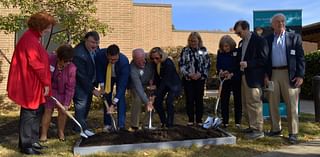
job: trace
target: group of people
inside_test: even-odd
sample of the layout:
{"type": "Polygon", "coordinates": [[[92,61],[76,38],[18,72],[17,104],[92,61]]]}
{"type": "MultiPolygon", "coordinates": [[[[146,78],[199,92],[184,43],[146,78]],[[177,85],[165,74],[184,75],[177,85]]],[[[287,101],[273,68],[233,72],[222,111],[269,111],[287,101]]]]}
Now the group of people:
{"type": "MultiPolygon", "coordinates": [[[[132,51],[132,61],[130,62],[117,45],[113,44],[103,49],[99,48],[100,37],[96,31],[87,32],[83,41],[74,47],[67,44],[62,45],[53,53],[49,53],[44,49],[39,41],[41,37],[52,29],[56,22],[53,16],[45,12],[40,12],[31,16],[28,21],[28,29],[20,39],[13,54],[8,81],[8,97],[21,106],[19,129],[19,147],[22,153],[29,154],[41,154],[40,149],[45,148],[38,141],[46,141],[52,113],[56,103],[51,96],[60,101],[63,107],[58,107],[58,137],[60,141],[65,141],[64,130],[66,123],[66,116],[63,112],[69,109],[72,99],[74,104],[76,120],[80,123],[86,136],[94,136],[94,132],[88,128],[87,119],[91,104],[93,95],[106,100],[110,106],[104,108],[104,131],[109,132],[112,128],[111,113],[117,110],[117,127],[121,130],[125,130],[126,114],[126,92],[128,88],[131,96],[131,114],[130,129],[134,131],[140,129],[140,113],[143,106],[149,112],[155,109],[160,117],[161,127],[174,127],[174,101],[184,88],[186,102],[186,110],[188,118],[187,126],[202,126],[204,107],[203,102],[204,88],[211,64],[209,55],[198,32],[193,32],[188,36],[187,46],[182,49],[177,69],[172,59],[159,47],[154,47],[147,53],[141,48],[137,48],[132,51]],[[39,130],[41,121],[41,135],[39,130]],[[165,100],[166,107],[162,106],[165,100]]],[[[248,22],[240,20],[234,25],[234,30],[242,39],[237,47],[235,41],[227,34],[220,39],[216,66],[220,77],[227,78],[223,85],[221,96],[221,109],[224,128],[229,126],[229,101],[231,90],[234,96],[235,126],[240,128],[242,113],[247,119],[250,127],[244,130],[248,139],[255,139],[264,137],[263,128],[262,101],[261,102],[262,89],[268,85],[273,85],[273,89],[267,92],[270,105],[272,128],[266,135],[273,136],[280,135],[282,130],[278,108],[281,95],[287,105],[289,136],[289,141],[293,143],[297,142],[298,126],[298,113],[297,109],[299,88],[303,82],[305,64],[301,40],[299,35],[285,31],[285,15],[276,13],[271,20],[274,33],[265,38],[261,37],[250,31],[248,22]]],[[[75,125],[72,130],[80,132],[80,128],[75,125]]]]}

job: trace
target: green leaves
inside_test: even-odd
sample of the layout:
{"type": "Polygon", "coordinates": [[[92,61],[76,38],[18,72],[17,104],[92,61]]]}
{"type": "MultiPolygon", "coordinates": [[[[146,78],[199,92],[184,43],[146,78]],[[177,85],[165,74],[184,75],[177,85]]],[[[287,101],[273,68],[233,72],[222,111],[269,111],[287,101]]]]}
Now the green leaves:
{"type": "Polygon", "coordinates": [[[68,35],[70,35],[71,41],[74,43],[78,43],[86,32],[91,30],[95,30],[103,35],[104,35],[111,30],[108,25],[99,21],[93,16],[96,12],[97,9],[95,5],[96,0],[0,0],[0,6],[11,9],[15,8],[19,9],[19,13],[15,14],[10,14],[7,16],[0,16],[0,30],[4,30],[6,33],[10,33],[25,29],[27,27],[26,22],[29,17],[33,14],[40,11],[46,11],[53,15],[57,21],[61,32],[53,36],[55,42],[59,43],[64,42],[68,40],[68,35]]]}
{"type": "Polygon", "coordinates": [[[306,55],[305,56],[306,65],[304,82],[301,89],[301,96],[306,99],[312,99],[312,78],[317,75],[319,75],[320,71],[319,67],[320,63],[320,51],[316,51],[311,53],[310,53],[306,55]]]}

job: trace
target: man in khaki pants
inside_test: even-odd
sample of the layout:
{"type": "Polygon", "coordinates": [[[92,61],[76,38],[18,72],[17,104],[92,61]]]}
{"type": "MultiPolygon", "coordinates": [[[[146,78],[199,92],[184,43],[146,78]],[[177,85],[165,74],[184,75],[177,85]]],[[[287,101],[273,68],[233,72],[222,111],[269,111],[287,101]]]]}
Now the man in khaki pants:
{"type": "Polygon", "coordinates": [[[141,107],[144,103],[147,111],[151,111],[153,108],[153,101],[154,101],[153,97],[149,97],[149,95],[145,92],[145,88],[150,85],[150,81],[152,81],[153,77],[153,71],[152,64],[148,63],[146,60],[146,54],[143,49],[138,48],[133,50],[132,55],[133,60],[130,64],[130,84],[132,101],[131,112],[131,127],[128,131],[135,131],[139,129],[139,123],[140,119],[141,107]]]}
{"type": "Polygon", "coordinates": [[[282,14],[276,14],[271,18],[272,27],[275,32],[265,38],[268,42],[269,50],[268,73],[268,77],[265,78],[266,83],[271,79],[274,85],[274,90],[269,92],[268,96],[270,107],[270,112],[272,124],[272,130],[266,134],[269,136],[274,136],[281,135],[281,121],[278,106],[280,102],[280,95],[281,95],[286,104],[287,110],[288,127],[289,135],[289,142],[293,144],[297,143],[298,125],[298,115],[299,89],[302,84],[305,71],[305,67],[304,50],[303,51],[301,36],[297,34],[285,31],[286,17],[282,14]]]}
{"type": "Polygon", "coordinates": [[[248,117],[249,123],[249,127],[246,132],[245,138],[252,139],[264,138],[263,125],[262,105],[261,96],[261,89],[264,85],[265,70],[267,65],[268,55],[268,49],[267,42],[261,37],[256,34],[249,31],[249,24],[247,21],[239,20],[234,26],[235,33],[242,38],[239,45],[239,53],[238,57],[240,61],[240,70],[242,71],[241,84],[241,91],[242,99],[243,111],[248,117]]]}

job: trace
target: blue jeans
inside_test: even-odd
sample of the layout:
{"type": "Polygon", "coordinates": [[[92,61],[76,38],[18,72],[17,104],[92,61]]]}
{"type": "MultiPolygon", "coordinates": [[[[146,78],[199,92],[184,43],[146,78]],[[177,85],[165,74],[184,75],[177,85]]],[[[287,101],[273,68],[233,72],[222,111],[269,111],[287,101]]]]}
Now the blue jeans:
{"type": "MultiPolygon", "coordinates": [[[[84,131],[85,130],[88,128],[86,121],[90,108],[92,100],[92,93],[87,94],[89,95],[85,95],[77,96],[75,95],[73,99],[75,110],[75,116],[76,120],[80,123],[84,131]]],[[[75,132],[76,131],[80,131],[80,129],[76,124],[74,127],[75,132]]]]}

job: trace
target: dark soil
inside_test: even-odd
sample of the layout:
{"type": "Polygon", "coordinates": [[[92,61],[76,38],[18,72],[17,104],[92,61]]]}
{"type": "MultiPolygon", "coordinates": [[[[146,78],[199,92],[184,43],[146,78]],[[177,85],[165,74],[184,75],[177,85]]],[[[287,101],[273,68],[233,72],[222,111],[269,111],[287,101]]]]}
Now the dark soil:
{"type": "Polygon", "coordinates": [[[79,147],[90,146],[113,145],[127,144],[146,143],[160,142],[171,141],[178,141],[196,139],[201,139],[212,138],[223,137],[227,136],[218,131],[211,129],[207,130],[200,127],[190,127],[179,125],[177,125],[171,128],[152,130],[141,130],[134,132],[122,131],[111,133],[99,133],[87,139],[83,139],[79,147]]]}

